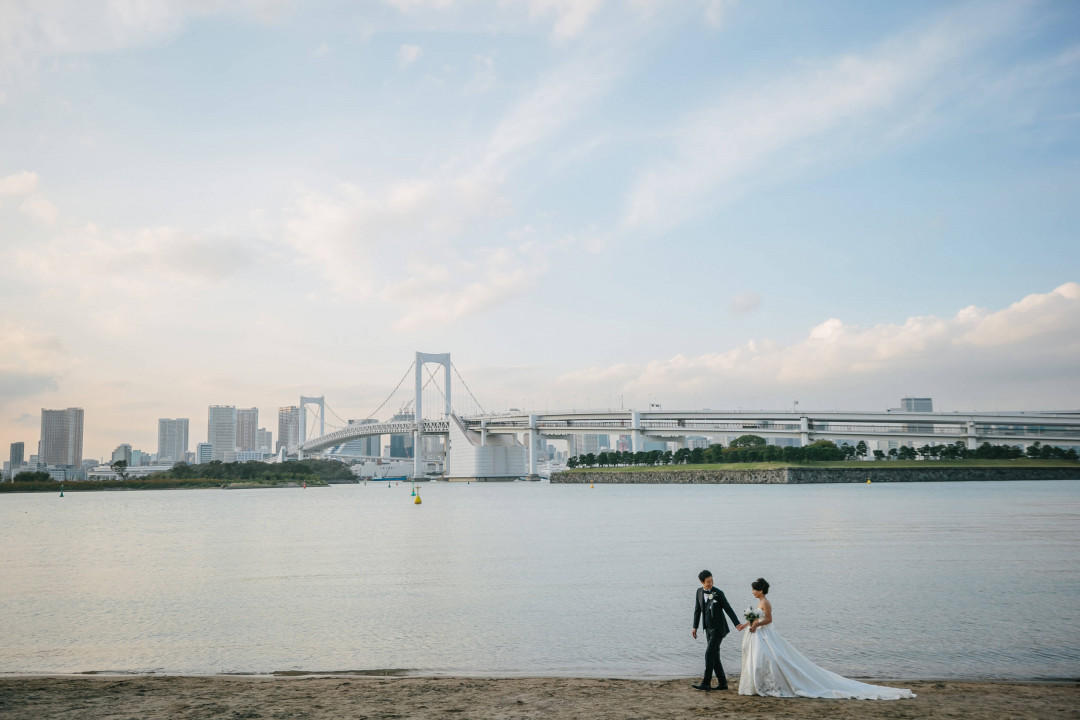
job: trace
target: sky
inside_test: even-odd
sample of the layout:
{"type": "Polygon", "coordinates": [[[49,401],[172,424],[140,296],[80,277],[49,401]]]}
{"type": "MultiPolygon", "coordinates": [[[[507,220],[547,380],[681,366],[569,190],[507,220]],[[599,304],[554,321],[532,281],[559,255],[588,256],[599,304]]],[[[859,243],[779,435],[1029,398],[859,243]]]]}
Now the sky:
{"type": "Polygon", "coordinates": [[[261,424],[277,434],[276,408],[321,394],[339,417],[366,417],[385,399],[418,352],[447,352],[485,410],[662,406],[666,409],[882,410],[910,395],[934,397],[935,410],[1077,410],[1080,402],[1080,13],[1076,2],[790,2],[714,0],[374,0],[363,2],[264,0],[0,0],[0,449],[18,440],[35,452],[42,408],[85,408],[84,457],[107,457],[120,442],[154,453],[158,417],[190,417],[192,445],[205,439],[208,404],[259,407],[261,424]]]}

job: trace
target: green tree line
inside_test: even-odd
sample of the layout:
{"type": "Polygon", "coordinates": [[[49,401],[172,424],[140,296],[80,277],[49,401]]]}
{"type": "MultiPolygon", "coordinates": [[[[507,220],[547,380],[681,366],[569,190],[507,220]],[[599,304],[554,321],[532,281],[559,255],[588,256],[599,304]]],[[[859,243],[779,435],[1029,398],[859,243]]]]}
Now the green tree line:
{"type": "MultiPolygon", "coordinates": [[[[122,473],[120,482],[126,482],[180,480],[210,480],[226,482],[283,482],[292,481],[301,482],[350,480],[356,478],[348,466],[338,461],[309,459],[301,461],[281,463],[268,463],[257,461],[226,463],[218,461],[202,464],[178,464],[168,470],[151,474],[139,480],[126,478],[122,473]]],[[[43,471],[23,471],[14,477],[15,483],[52,482],[50,474],[43,471]]],[[[118,470],[116,462],[113,466],[114,471],[126,470],[126,464],[118,470]]]]}
{"type": "MultiPolygon", "coordinates": [[[[608,451],[584,454],[567,459],[567,467],[608,467],[765,462],[789,462],[850,461],[868,457],[868,448],[864,440],[852,445],[845,442],[838,445],[830,440],[819,440],[805,447],[782,447],[768,444],[764,438],[756,435],[745,435],[735,439],[728,448],[718,443],[705,448],[681,449],[674,451],[608,451]]],[[[929,460],[998,459],[1030,458],[1035,459],[1078,460],[1077,452],[1072,449],[1066,450],[1036,442],[1025,451],[1018,446],[985,444],[971,451],[962,440],[951,444],[927,444],[918,448],[904,446],[886,451],[874,450],[871,456],[877,461],[922,459],[929,460]]]]}
{"type": "Polygon", "coordinates": [[[150,478],[159,479],[210,479],[228,481],[256,480],[261,481],[296,481],[317,479],[326,481],[356,479],[349,466],[334,460],[307,459],[282,463],[269,463],[257,461],[226,463],[218,461],[202,464],[178,464],[166,471],[152,474],[150,478]]]}

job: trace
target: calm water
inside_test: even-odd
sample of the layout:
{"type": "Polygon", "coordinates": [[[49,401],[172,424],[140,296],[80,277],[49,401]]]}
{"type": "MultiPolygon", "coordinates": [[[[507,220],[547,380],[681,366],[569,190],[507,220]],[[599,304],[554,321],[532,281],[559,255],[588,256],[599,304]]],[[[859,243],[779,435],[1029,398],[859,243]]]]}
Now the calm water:
{"type": "MultiPolygon", "coordinates": [[[[423,486],[423,505],[414,506],[408,485],[339,486],[327,489],[221,490],[0,495],[0,672],[140,671],[180,673],[358,670],[400,667],[426,673],[694,676],[701,670],[705,642],[689,638],[697,571],[709,567],[739,613],[753,601],[747,585],[759,575],[771,581],[776,628],[814,661],[840,673],[885,677],[1080,677],[1080,481],[1064,482],[775,486],[579,486],[517,483],[423,486]]],[[[721,646],[728,670],[738,671],[738,636],[721,646]]]]}

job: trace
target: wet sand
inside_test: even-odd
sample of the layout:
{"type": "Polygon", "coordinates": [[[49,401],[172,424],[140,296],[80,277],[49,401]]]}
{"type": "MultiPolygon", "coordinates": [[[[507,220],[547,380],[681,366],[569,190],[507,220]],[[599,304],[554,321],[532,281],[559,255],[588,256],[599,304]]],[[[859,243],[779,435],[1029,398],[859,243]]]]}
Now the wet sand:
{"type": "Polygon", "coordinates": [[[691,679],[661,681],[548,678],[369,677],[360,675],[278,676],[8,676],[0,677],[0,718],[7,720],[83,719],[138,720],[205,718],[288,720],[314,718],[362,720],[402,718],[578,718],[586,720],[644,718],[777,718],[811,720],[862,718],[1032,718],[1049,719],[1080,718],[1080,682],[1040,683],[971,682],[909,682],[881,679],[873,682],[911,689],[919,696],[914,700],[872,701],[762,698],[740,696],[734,691],[705,693],[690,689],[691,679]]]}

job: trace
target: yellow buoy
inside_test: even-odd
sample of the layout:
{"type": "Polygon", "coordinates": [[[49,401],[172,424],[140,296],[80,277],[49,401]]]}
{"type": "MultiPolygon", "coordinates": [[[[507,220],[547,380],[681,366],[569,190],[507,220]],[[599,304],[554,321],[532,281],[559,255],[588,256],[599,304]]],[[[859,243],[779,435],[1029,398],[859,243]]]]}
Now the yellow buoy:
{"type": "Polygon", "coordinates": [[[419,494],[417,494],[414,501],[414,504],[421,504],[421,498],[419,494]]]}
{"type": "Polygon", "coordinates": [[[866,482],[867,484],[871,484],[871,480],[869,477],[866,482]]]}

